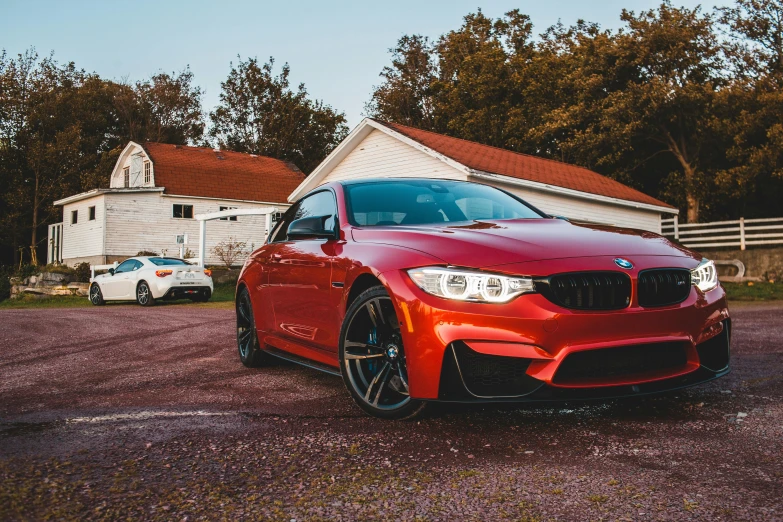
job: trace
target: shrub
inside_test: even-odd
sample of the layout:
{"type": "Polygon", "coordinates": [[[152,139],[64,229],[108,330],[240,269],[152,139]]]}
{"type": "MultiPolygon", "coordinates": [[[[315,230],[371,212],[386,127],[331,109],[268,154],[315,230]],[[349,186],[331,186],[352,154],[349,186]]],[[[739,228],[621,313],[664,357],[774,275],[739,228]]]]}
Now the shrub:
{"type": "Polygon", "coordinates": [[[230,268],[236,264],[236,261],[248,254],[246,247],[247,243],[234,240],[231,236],[229,239],[218,243],[212,250],[213,254],[222,261],[226,268],[230,268]]]}
{"type": "Polygon", "coordinates": [[[75,282],[88,283],[91,275],[90,263],[84,262],[75,265],[73,269],[75,282]]]}
{"type": "Polygon", "coordinates": [[[9,279],[13,274],[14,270],[13,267],[7,266],[0,266],[0,302],[10,297],[10,289],[11,287],[9,279]]]}
{"type": "Polygon", "coordinates": [[[154,251],[145,250],[141,250],[143,251],[140,251],[135,255],[140,256],[156,256],[161,255],[154,251]]]}

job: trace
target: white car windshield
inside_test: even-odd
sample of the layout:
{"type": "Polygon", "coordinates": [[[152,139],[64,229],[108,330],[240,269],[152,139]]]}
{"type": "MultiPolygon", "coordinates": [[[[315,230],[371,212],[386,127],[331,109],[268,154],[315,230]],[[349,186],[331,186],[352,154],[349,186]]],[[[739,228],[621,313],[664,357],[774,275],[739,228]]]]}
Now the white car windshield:
{"type": "Polygon", "coordinates": [[[189,265],[189,263],[181,259],[175,258],[152,257],[148,259],[152,263],[158,266],[174,266],[189,265]]]}

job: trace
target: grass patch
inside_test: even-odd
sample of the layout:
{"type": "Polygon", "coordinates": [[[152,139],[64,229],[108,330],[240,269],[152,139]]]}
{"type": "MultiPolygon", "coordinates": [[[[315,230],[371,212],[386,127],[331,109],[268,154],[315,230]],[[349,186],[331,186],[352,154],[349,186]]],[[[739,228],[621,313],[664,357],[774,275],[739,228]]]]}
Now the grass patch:
{"type": "MultiPolygon", "coordinates": [[[[58,296],[38,297],[28,294],[0,301],[0,309],[59,308],[76,308],[93,306],[87,297],[67,296],[58,296]]],[[[235,283],[215,284],[213,295],[208,303],[191,303],[187,300],[167,301],[158,301],[159,305],[165,306],[183,304],[200,307],[213,308],[233,308],[235,283]]],[[[117,302],[107,302],[107,306],[119,306],[135,304],[131,301],[121,301],[117,302]]]]}
{"type": "Polygon", "coordinates": [[[730,301],[764,301],[783,300],[783,283],[772,283],[764,282],[754,283],[750,285],[747,283],[738,283],[722,282],[721,284],[724,288],[730,301]]]}

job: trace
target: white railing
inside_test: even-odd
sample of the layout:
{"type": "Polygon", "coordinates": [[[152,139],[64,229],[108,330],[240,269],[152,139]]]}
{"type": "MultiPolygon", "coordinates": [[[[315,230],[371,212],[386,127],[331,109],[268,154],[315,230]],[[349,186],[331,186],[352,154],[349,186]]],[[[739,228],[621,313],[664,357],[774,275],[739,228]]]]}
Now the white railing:
{"type": "Polygon", "coordinates": [[[91,265],[90,267],[91,273],[90,282],[94,281],[96,271],[102,271],[112,269],[116,269],[119,263],[115,261],[115,262],[111,264],[99,265],[91,265]]]}
{"type": "Polygon", "coordinates": [[[738,247],[743,251],[749,246],[774,245],[783,245],[783,218],[743,219],[704,223],[680,224],[676,215],[674,218],[661,220],[662,235],[674,238],[688,248],[729,247],[738,247]]]}

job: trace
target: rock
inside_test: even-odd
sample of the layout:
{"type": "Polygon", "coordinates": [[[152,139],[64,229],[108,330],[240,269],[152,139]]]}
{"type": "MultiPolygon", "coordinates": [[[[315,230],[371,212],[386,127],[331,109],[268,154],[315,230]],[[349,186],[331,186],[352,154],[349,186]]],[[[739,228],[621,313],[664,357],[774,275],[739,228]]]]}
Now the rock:
{"type": "Polygon", "coordinates": [[[70,281],[70,276],[67,274],[58,273],[54,272],[43,272],[38,276],[41,281],[50,282],[57,282],[61,283],[70,281]]]}
{"type": "Polygon", "coordinates": [[[89,293],[89,289],[90,283],[84,283],[72,282],[67,285],[67,287],[71,292],[74,295],[82,297],[87,297],[89,293]]]}

